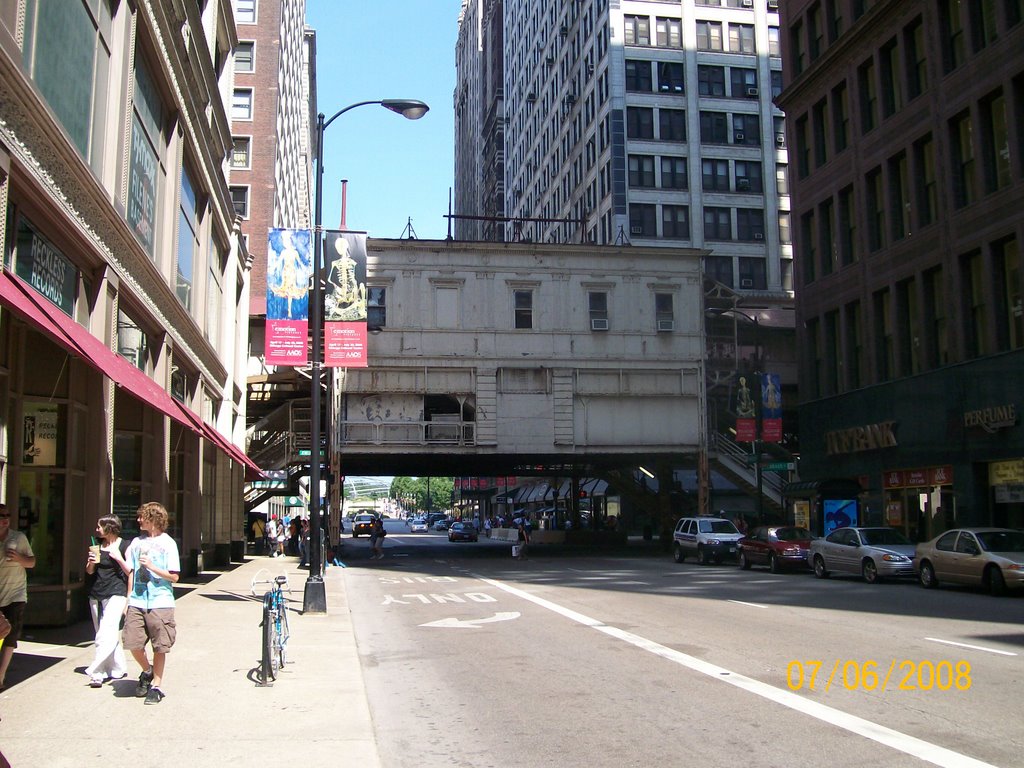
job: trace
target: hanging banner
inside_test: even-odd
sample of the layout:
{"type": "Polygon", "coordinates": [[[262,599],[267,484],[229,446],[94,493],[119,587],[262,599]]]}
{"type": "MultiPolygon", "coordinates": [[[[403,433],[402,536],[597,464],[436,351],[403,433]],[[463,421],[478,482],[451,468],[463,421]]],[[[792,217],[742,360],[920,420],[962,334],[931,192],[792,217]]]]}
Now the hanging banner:
{"type": "Polygon", "coordinates": [[[762,440],[769,442],[782,442],[782,397],[779,374],[766,373],[761,375],[762,403],[762,440]]]}
{"type": "Polygon", "coordinates": [[[310,230],[271,228],[268,233],[267,304],[265,346],[265,360],[268,365],[302,366],[308,363],[308,319],[310,278],[312,274],[311,253],[311,235],[310,230]]]}
{"type": "Polygon", "coordinates": [[[735,410],[736,414],[736,441],[741,442],[753,442],[757,439],[756,426],[756,408],[746,377],[741,376],[736,394],[735,410]]]}
{"type": "Polygon", "coordinates": [[[323,363],[325,367],[367,367],[367,336],[366,233],[330,231],[326,233],[324,245],[326,276],[324,294],[324,308],[325,330],[323,363]]]}

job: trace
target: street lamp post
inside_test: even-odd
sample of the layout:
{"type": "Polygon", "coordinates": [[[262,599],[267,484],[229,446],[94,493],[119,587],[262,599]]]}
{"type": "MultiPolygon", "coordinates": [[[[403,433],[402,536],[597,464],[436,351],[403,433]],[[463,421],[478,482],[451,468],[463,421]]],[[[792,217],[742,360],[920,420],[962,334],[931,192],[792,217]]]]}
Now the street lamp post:
{"type": "Polygon", "coordinates": [[[319,533],[321,529],[320,454],[321,428],[321,379],[323,316],[321,277],[323,162],[323,142],[325,129],[341,115],[355,108],[368,105],[378,105],[412,120],[421,118],[430,109],[423,101],[403,99],[388,99],[357,102],[341,109],[325,120],[322,111],[317,118],[316,173],[314,211],[314,243],[312,267],[312,287],[310,299],[310,321],[312,328],[310,420],[310,542],[309,575],[304,590],[303,613],[327,613],[326,596],[322,572],[323,555],[319,533]]]}

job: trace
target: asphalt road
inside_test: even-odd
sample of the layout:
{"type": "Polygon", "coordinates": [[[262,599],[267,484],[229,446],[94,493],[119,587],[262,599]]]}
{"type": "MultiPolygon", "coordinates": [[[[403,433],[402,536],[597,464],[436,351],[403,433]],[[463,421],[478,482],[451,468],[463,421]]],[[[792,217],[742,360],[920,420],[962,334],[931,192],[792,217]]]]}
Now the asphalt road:
{"type": "Polygon", "coordinates": [[[1024,671],[1024,597],[994,598],[977,591],[955,588],[927,591],[912,583],[866,584],[854,578],[815,579],[808,573],[770,575],[766,570],[673,563],[670,557],[547,556],[536,546],[527,562],[512,561],[507,543],[448,543],[443,533],[407,534],[402,523],[391,522],[384,561],[369,561],[366,540],[347,541],[346,587],[380,753],[386,766],[703,766],[1024,765],[1024,742],[1019,697],[1024,671]]]}

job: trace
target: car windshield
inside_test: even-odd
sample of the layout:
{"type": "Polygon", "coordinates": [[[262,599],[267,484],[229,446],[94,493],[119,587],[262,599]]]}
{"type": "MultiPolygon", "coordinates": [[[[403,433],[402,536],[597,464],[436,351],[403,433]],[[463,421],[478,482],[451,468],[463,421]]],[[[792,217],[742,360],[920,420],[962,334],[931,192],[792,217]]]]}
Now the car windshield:
{"type": "Polygon", "coordinates": [[[725,520],[699,520],[699,531],[705,533],[738,534],[739,532],[732,522],[725,520]]]}
{"type": "Polygon", "coordinates": [[[1014,531],[990,531],[986,532],[977,532],[976,535],[985,551],[996,552],[1024,552],[1024,532],[1014,531]]]}
{"type": "Polygon", "coordinates": [[[904,535],[894,529],[884,528],[876,529],[862,529],[860,533],[863,541],[866,545],[875,546],[910,545],[913,544],[904,535]]]}
{"type": "Polygon", "coordinates": [[[789,541],[808,540],[812,538],[809,530],[801,527],[780,527],[775,531],[776,538],[780,541],[789,541]]]}
{"type": "Polygon", "coordinates": [[[358,515],[355,519],[356,522],[372,522],[374,518],[370,515],[358,515]]]}

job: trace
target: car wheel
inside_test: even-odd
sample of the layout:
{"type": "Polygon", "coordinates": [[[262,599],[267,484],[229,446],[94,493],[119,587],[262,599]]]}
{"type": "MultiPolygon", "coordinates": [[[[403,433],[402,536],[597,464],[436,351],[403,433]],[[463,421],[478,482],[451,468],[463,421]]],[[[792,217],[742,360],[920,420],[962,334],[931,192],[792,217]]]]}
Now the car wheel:
{"type": "Polygon", "coordinates": [[[921,585],[930,589],[938,586],[938,581],[935,575],[934,569],[931,563],[927,561],[921,562],[919,578],[921,585]]]}
{"type": "Polygon", "coordinates": [[[354,532],[351,534],[352,538],[358,538],[358,534],[354,532]]]}
{"type": "Polygon", "coordinates": [[[739,567],[744,570],[748,570],[751,568],[751,564],[742,550],[739,555],[739,567]]]}
{"type": "Polygon", "coordinates": [[[674,545],[673,552],[673,556],[674,562],[679,563],[683,563],[685,559],[685,555],[682,550],[681,546],[678,543],[674,545]]]}
{"type": "Polygon", "coordinates": [[[710,553],[708,553],[702,545],[698,547],[698,561],[703,565],[709,565],[711,562],[711,558],[710,553]]]}
{"type": "Polygon", "coordinates": [[[865,581],[870,584],[878,583],[879,579],[876,563],[872,559],[868,558],[862,563],[862,575],[865,581]]]}
{"type": "Polygon", "coordinates": [[[828,578],[829,573],[825,566],[825,562],[821,555],[815,555],[813,562],[814,575],[818,578],[823,579],[828,578]]]}
{"type": "Polygon", "coordinates": [[[1005,580],[998,565],[990,565],[987,569],[985,575],[985,582],[987,583],[990,593],[995,596],[1000,596],[1004,594],[1006,590],[1005,580]]]}

